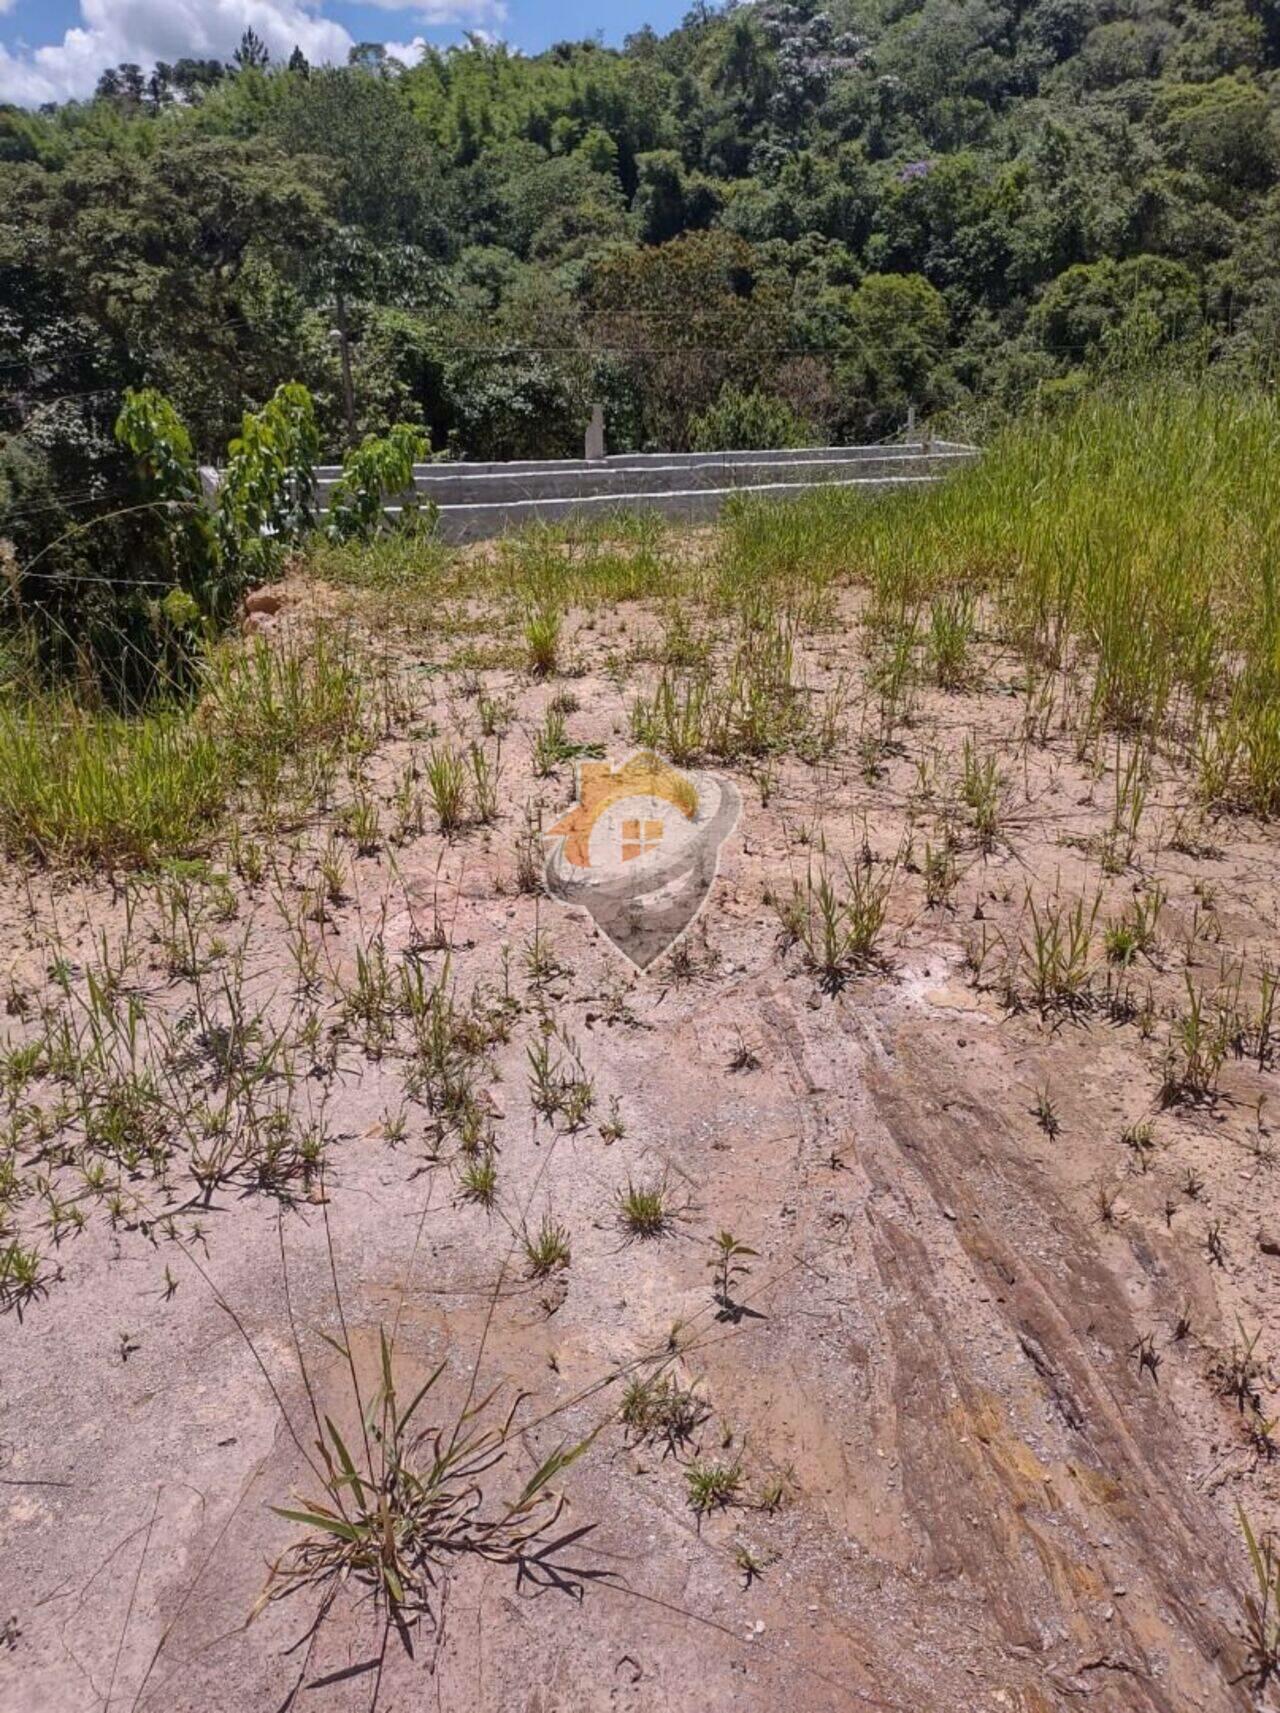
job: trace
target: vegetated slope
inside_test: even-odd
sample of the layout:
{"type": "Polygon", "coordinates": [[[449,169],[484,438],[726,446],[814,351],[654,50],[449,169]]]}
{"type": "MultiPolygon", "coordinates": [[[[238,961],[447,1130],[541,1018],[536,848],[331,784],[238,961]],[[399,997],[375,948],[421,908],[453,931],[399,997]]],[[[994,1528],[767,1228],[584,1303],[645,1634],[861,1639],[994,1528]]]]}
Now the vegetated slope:
{"type": "Polygon", "coordinates": [[[204,714],[273,738],[182,853],[50,838],[49,850],[112,855],[129,881],[32,867],[34,820],[13,833],[5,896],[11,957],[3,1146],[5,1511],[0,1600],[16,1617],[0,1666],[5,1705],[88,1709],[95,1694],[177,1709],[277,1705],[300,1683],[320,1709],[436,1695],[445,1708],[571,1705],[851,1708],[1241,1708],[1274,1700],[1274,1627],[1252,1616],[1243,1516],[1260,1542],[1280,1516],[1275,1453],[1275,862],[1264,642],[1274,403],[1168,393],[1120,400],[1017,435],[980,469],[927,496],[750,507],[693,539],[634,523],[572,540],[536,534],[477,555],[401,539],[314,554],[204,714]],[[734,778],[745,808],[696,929],[644,977],[539,888],[539,831],[571,800],[575,760],[643,745],[734,778]],[[443,1437],[398,1434],[385,1514],[359,1497],[386,1446],[359,1426],[390,1377],[402,1406],[441,1365],[415,1420],[443,1437]],[[510,1511],[558,1450],[577,1455],[547,1479],[567,1500],[517,1565],[510,1511]],[[482,1451],[468,1533],[451,1473],[427,1479],[470,1404],[482,1451]],[[269,1561],[304,1585],[244,1627],[269,1561]],[[388,1617],[426,1599],[411,1658],[388,1617]],[[1193,598],[1206,646],[1180,645],[1193,598]],[[316,1504],[356,1517],[344,1537],[316,1504]]]}
{"type": "MultiPolygon", "coordinates": [[[[10,380],[7,428],[38,422],[24,456],[85,461],[107,456],[112,394],[144,380],[169,392],[208,453],[283,379],[301,379],[323,400],[330,444],[344,432],[338,356],[328,336],[341,308],[351,339],[359,428],[420,419],[435,441],[481,457],[577,451],[587,399],[604,399],[612,444],[673,446],[738,434],[867,438],[899,427],[906,408],[1012,402],[1109,364],[1141,363],[1167,347],[1244,366],[1270,364],[1274,327],[1277,26],[1267,5],[1127,5],[1123,0],[882,6],[766,3],[720,11],[700,6],[669,36],[642,29],[620,50],[569,42],[529,58],[474,40],[405,68],[372,52],[347,69],[193,63],[107,74],[97,100],[35,114],[4,112],[0,351],[10,380]],[[743,408],[753,388],[773,402],[743,408]]],[[[68,461],[55,484],[78,493],[90,484],[68,461]]]]}

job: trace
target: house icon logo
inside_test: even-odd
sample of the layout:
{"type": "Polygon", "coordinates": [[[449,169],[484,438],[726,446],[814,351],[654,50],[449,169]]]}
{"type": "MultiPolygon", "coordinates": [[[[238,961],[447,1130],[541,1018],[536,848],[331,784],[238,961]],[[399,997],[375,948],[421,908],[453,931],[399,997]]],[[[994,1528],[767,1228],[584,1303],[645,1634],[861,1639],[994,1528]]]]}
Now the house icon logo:
{"type": "Polygon", "coordinates": [[[732,783],[713,774],[676,769],[656,754],[639,751],[616,768],[607,762],[580,763],[575,805],[543,834],[547,845],[545,872],[548,893],[563,903],[585,909],[609,940],[640,969],[645,968],[686,930],[706,900],[717,871],[721,846],[738,819],[741,798],[732,783]]]}

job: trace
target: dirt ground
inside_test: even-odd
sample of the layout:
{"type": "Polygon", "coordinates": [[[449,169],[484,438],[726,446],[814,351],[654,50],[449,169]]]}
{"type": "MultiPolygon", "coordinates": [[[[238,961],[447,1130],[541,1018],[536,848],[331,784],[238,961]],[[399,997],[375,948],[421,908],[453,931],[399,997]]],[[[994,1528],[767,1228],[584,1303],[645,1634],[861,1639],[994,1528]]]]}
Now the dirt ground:
{"type": "MultiPolygon", "coordinates": [[[[572,670],[538,683],[510,664],[441,668],[449,649],[394,643],[414,706],[365,764],[384,821],[407,758],[439,731],[475,735],[479,694],[512,701],[495,821],[484,828],[344,844],[345,896],[304,929],[323,954],[321,1023],[296,1049],[295,1105],[324,1114],[326,1165],[280,1191],[227,1183],[196,1208],[179,1164],[164,1185],[136,1175],[149,1211],[63,1230],[39,1292],[0,1319],[0,1701],[4,1713],[425,1709],[542,1713],[881,1708],[920,1713],[1229,1709],[1269,1704],[1245,1677],[1248,1566],[1237,1506],[1259,1532],[1280,1522],[1271,1358],[1280,1343],[1280,1182],[1270,1137],[1271,1055],[1239,1043],[1198,1098],[1169,1092],[1166,1058],[1191,986],[1217,995],[1241,967],[1249,995],[1274,943],[1280,878],[1274,831],[1248,822],[1198,823],[1182,780],[1155,765],[1133,846],[1119,863],[1098,860],[1113,815],[1114,771],[1050,723],[1031,743],[1014,660],[987,640],[967,689],[926,688],[873,770],[857,746],[857,687],[840,744],[816,762],[786,756],[767,777],[733,766],[744,807],[703,914],[674,952],[638,976],[584,916],[517,886],[515,853],[529,802],[559,813],[573,796],[573,765],[534,777],[532,740],[552,699],[561,697],[569,736],[620,759],[632,750],[628,710],[655,668],[599,669],[659,622],[627,608],[570,619],[563,651],[572,670]],[[458,1552],[441,1571],[429,1615],[401,1638],[364,1588],[302,1589],[249,1617],[271,1564],[304,1531],[271,1509],[316,1493],[302,1453],[316,1437],[289,1312],[319,1412],[360,1433],[342,1338],[369,1393],[385,1328],[408,1385],[445,1363],[424,1413],[443,1420],[495,1386],[524,1395],[505,1454],[479,1480],[486,1496],[511,1497],[555,1448],[596,1436],[554,1484],[565,1498],[545,1556],[521,1568],[458,1552]],[[457,1166],[410,1089],[400,1024],[370,1048],[339,999],[375,935],[386,953],[506,1012],[482,1065],[499,1183],[493,1208],[462,1199],[457,1166]],[[774,907],[817,864],[860,863],[889,882],[881,962],[828,992],[774,907]],[[1037,909],[1097,902],[1087,1003],[1052,1007],[1027,998],[1028,892],[1037,909]],[[691,1437],[672,1446],[619,1420],[626,1381],[663,1364],[704,1402],[691,1437]],[[593,1095],[577,1128],[534,1111],[528,1053],[546,1017],[593,1095]],[[965,738],[1000,762],[1000,824],[984,850],[956,793],[965,738]],[[1127,966],[1106,960],[1103,929],[1157,883],[1164,894],[1156,933],[1127,966]],[[531,1278],[519,1238],[547,1215],[569,1233],[569,1263],[531,1278]],[[666,1229],[636,1237],[617,1212],[627,1181],[663,1184],[666,1229]],[[711,1238],[724,1229],[752,1249],[728,1309],[712,1296],[711,1238]],[[925,846],[951,817],[956,871],[941,900],[926,901],[925,846]],[[731,1502],[694,1511],[688,1474],[711,1463],[735,1470],[731,1502]]],[[[155,920],[106,880],[8,872],[2,902],[12,1042],[29,1038],[60,958],[72,987],[129,934],[135,960],[122,984],[170,1019],[192,1003],[155,920]]],[[[209,966],[243,943],[245,988],[270,1016],[292,1015],[295,974],[282,917],[329,837],[334,814],[281,831],[275,875],[230,878],[226,920],[204,928],[209,966]]],[[[866,671],[858,595],[842,593],[836,623],[803,643],[811,692],[866,671]]]]}

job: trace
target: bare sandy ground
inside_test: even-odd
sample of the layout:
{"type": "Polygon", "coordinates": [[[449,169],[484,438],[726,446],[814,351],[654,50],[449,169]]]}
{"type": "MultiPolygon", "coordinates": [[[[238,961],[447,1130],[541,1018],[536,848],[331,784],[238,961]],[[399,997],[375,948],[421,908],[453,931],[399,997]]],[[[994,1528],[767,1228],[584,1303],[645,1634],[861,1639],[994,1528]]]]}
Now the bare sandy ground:
{"type": "MultiPolygon", "coordinates": [[[[324,1179],[283,1198],[230,1186],[175,1222],[111,1222],[98,1211],[51,1250],[61,1276],[0,1326],[0,1704],[5,1713],[231,1713],[369,1708],[514,1712],[884,1708],[916,1713],[1232,1709],[1265,1702],[1240,1676],[1247,1567],[1236,1504],[1261,1528],[1280,1522],[1280,1469],[1219,1377],[1224,1352],[1256,1329],[1262,1417],[1276,1413],[1268,1363],[1280,1337],[1280,1245],[1269,1111],[1275,1072],[1231,1056],[1214,1099],[1162,1106],[1163,1059],[1188,972],[1211,987],[1234,956],[1254,970],[1274,945],[1280,867],[1270,829],[1226,822],[1189,837],[1183,783],[1154,778],[1132,862],[1108,875],[1096,860],[1113,784],[1059,733],[1026,747],[1011,663],[992,645],[970,692],[925,692],[900,752],[868,783],[852,740],[819,766],[785,760],[768,795],[737,771],[745,807],[704,914],[680,952],[638,977],[582,916],[515,889],[513,852],[528,800],[559,812],[572,796],[572,768],[533,778],[531,736],[552,696],[571,689],[570,735],[624,756],[634,687],[591,672],[539,686],[494,666],[478,682],[515,702],[497,823],[449,842],[432,832],[349,859],[349,894],[314,931],[337,981],[376,933],[393,960],[415,947],[427,974],[511,994],[511,1028],[486,1070],[500,1176],[496,1210],[465,1203],[406,1087],[402,1046],[368,1055],[330,1003],[296,1099],[322,1108],[332,1140],[324,1179]],[[304,1591],[246,1621],[273,1561],[300,1532],[271,1509],[314,1486],[298,1446],[314,1439],[284,1288],[319,1408],[359,1432],[346,1366],[319,1334],[342,1337],[329,1249],[359,1370],[372,1389],[379,1327],[396,1327],[397,1360],[410,1380],[446,1363],[433,1410],[458,1409],[471,1382],[526,1393],[506,1459],[485,1480],[511,1494],[558,1444],[597,1435],[558,1483],[567,1499],[544,1575],[459,1557],[405,1645],[356,1585],[339,1592],[317,1628],[318,1595],[304,1591]],[[971,948],[1024,934],[1027,896],[1100,899],[1094,981],[1106,984],[1100,931],[1155,875],[1166,893],[1156,944],[1125,973],[1155,1006],[1146,1032],[1100,1002],[1072,1017],[1019,1006],[971,948]],[[768,902],[805,874],[821,833],[830,862],[868,847],[892,880],[882,966],[826,994],[768,902]],[[1005,816],[993,850],[963,840],[951,900],[928,909],[919,868],[930,814],[916,762],[937,756],[939,802],[968,733],[1002,758],[1005,816]],[[622,1367],[664,1350],[707,1407],[690,1445],[638,1441],[619,1420],[622,1367]],[[595,1100],[581,1128],[547,1125],[532,1108],[526,1057],[540,1007],[575,1042],[595,1100]],[[756,1251],[733,1317],[716,1313],[708,1240],[724,1228],[756,1251]],[[568,1267],[531,1280],[512,1230],[549,1212],[571,1235],[568,1267]],[[616,1216],[621,1186],[662,1178],[673,1217],[664,1236],[631,1237],[616,1216]],[[698,1517],[687,1502],[686,1470],[696,1458],[741,1466],[737,1500],[698,1517]],[[526,950],[540,931],[559,971],[533,981],[526,950]],[[406,1134],[389,1141],[385,1115],[405,1104],[406,1134]],[[1148,1122],[1149,1148],[1120,1140],[1148,1122]]],[[[122,926],[122,902],[105,882],[9,874],[3,904],[8,970],[17,989],[47,1000],[53,947],[80,967],[122,926]]],[[[222,935],[246,942],[254,993],[284,1008],[292,984],[274,885],[232,879],[238,913],[222,935]]],[[[860,658],[853,598],[835,630],[807,646],[809,680],[820,687],[860,658]]],[[[442,730],[472,730],[476,704],[447,677],[422,675],[418,694],[442,730]]],[[[413,719],[379,746],[367,775],[385,804],[415,739],[413,719]]],[[[153,954],[136,978],[159,1011],[182,1009],[184,981],[153,954]]],[[[283,862],[281,887],[295,895],[328,829],[309,827],[283,862]]],[[[635,615],[600,621],[567,653],[593,660],[635,615]]]]}

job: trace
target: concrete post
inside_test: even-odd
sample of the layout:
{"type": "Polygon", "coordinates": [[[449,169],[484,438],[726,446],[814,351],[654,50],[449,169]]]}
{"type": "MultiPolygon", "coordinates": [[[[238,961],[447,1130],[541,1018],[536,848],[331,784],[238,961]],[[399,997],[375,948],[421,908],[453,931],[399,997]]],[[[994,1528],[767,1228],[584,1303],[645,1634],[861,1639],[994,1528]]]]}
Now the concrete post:
{"type": "Polygon", "coordinates": [[[605,437],[603,407],[599,402],[592,405],[591,419],[586,432],[584,456],[587,461],[602,461],[605,457],[605,437]]]}
{"type": "Polygon", "coordinates": [[[913,402],[908,405],[908,413],[906,431],[906,438],[908,442],[914,440],[915,430],[916,408],[913,402]]]}
{"type": "Polygon", "coordinates": [[[350,342],[346,316],[345,296],[340,291],[336,296],[335,308],[337,325],[330,333],[331,342],[337,346],[340,355],[344,404],[348,445],[354,447],[356,439],[354,396],[350,352],[350,342]]]}

